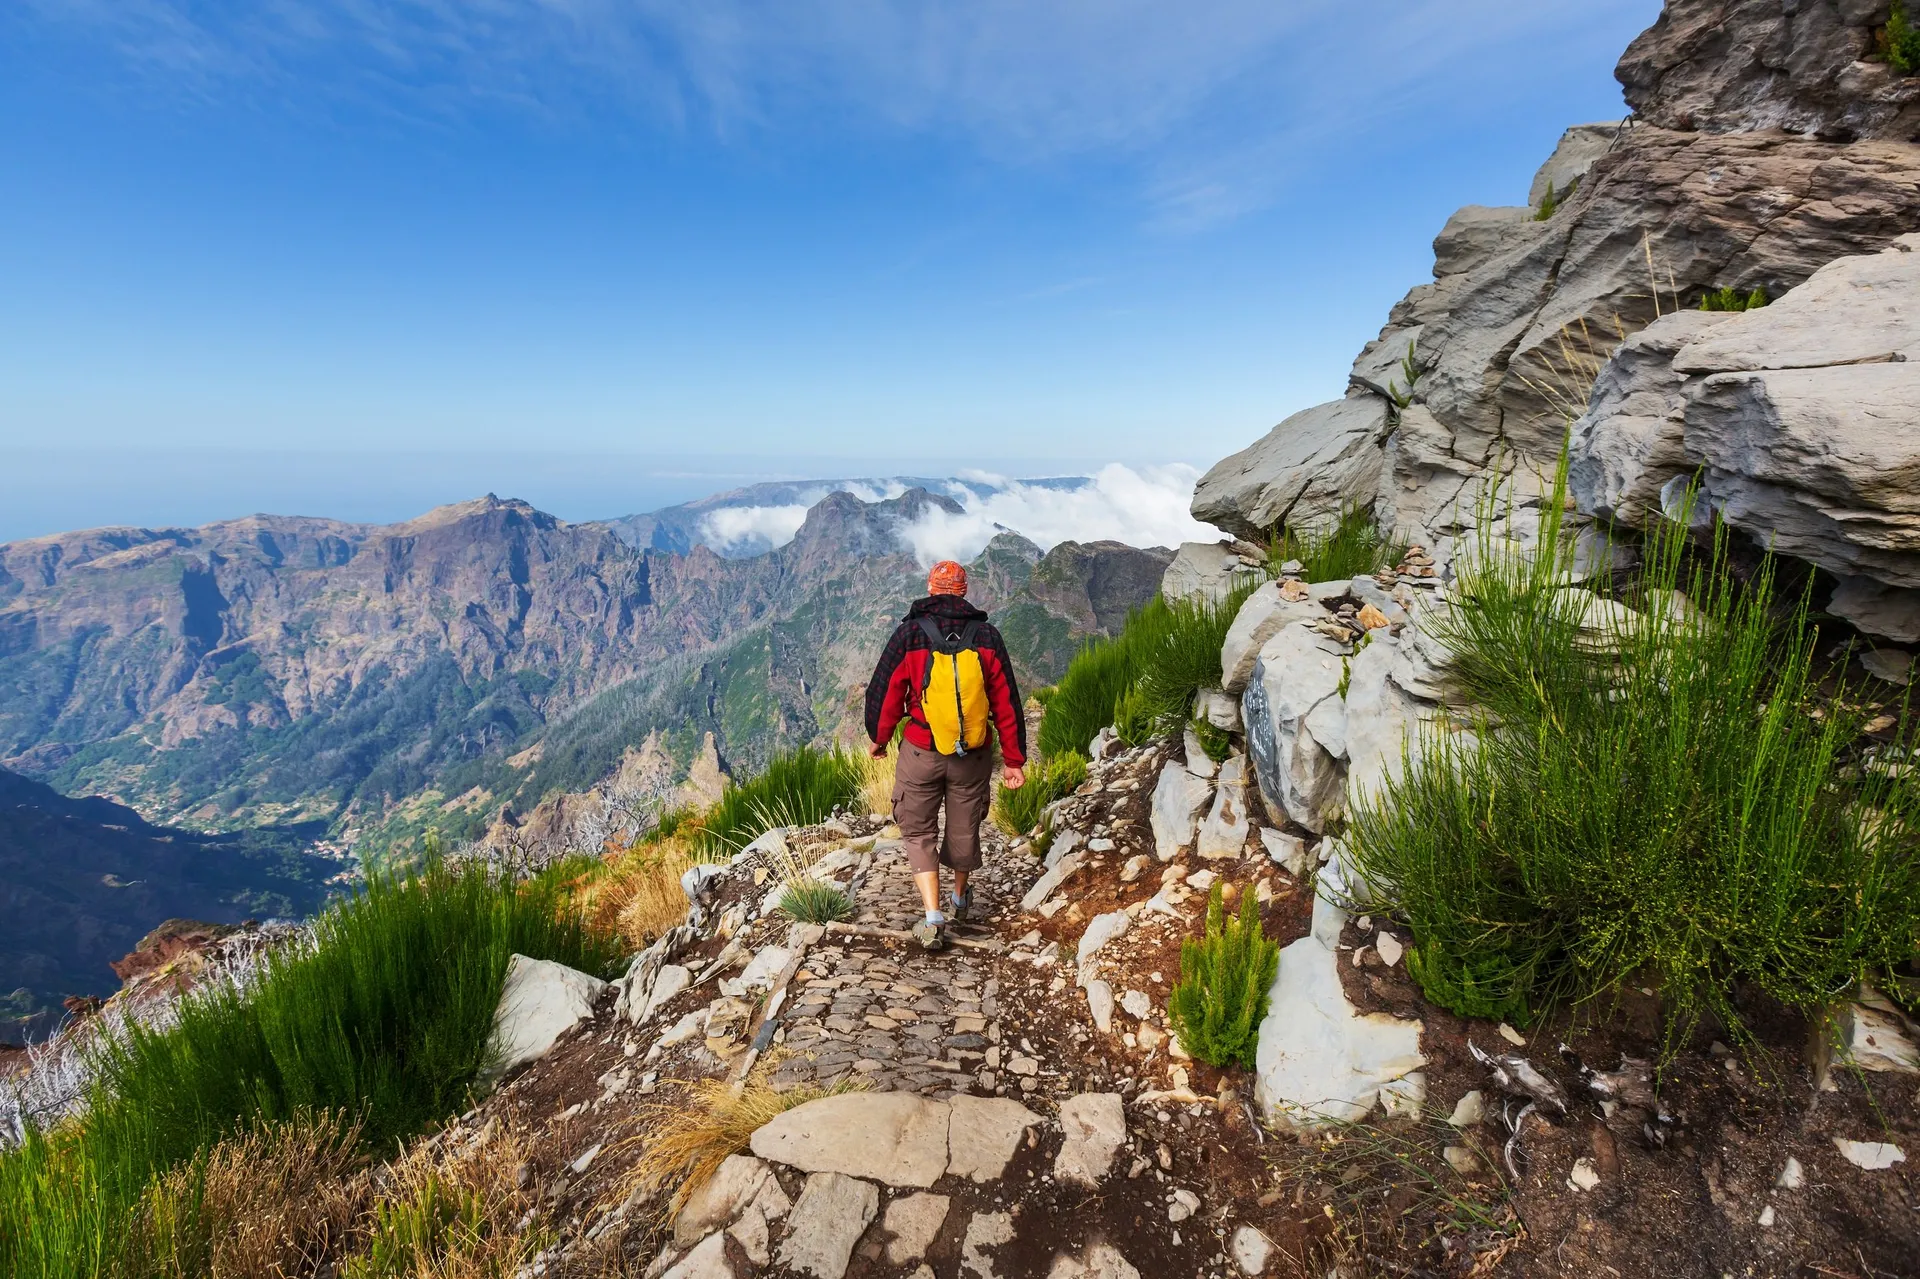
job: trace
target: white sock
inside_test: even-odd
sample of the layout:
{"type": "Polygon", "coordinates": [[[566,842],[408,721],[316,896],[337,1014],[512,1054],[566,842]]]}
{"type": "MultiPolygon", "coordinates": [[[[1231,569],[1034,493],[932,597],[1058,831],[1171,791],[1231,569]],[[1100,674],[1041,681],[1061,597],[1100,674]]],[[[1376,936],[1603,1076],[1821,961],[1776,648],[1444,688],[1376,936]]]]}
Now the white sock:
{"type": "Polygon", "coordinates": [[[926,922],[933,924],[941,924],[946,922],[946,918],[943,912],[936,910],[926,912],[926,922]]]}

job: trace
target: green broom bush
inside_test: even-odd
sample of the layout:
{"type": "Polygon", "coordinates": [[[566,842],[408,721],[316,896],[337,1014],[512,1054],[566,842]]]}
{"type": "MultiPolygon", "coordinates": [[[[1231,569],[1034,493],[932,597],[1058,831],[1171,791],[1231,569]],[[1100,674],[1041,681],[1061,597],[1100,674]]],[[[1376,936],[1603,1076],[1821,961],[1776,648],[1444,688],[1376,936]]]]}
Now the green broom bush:
{"type": "Polygon", "coordinates": [[[1691,550],[1683,521],[1650,534],[1637,579],[1588,583],[1634,607],[1601,641],[1581,627],[1588,597],[1564,587],[1574,563],[1572,532],[1562,526],[1565,466],[1546,506],[1537,552],[1518,552],[1484,531],[1473,568],[1463,575],[1439,637],[1454,651],[1453,677],[1474,709],[1430,731],[1400,774],[1350,813],[1347,842],[1356,870],[1413,929],[1409,968],[1432,1000],[1464,1014],[1524,1021],[1531,1011],[1614,993],[1626,982],[1659,984],[1666,1004],[1669,1053],[1707,1012],[1743,1036],[1735,992],[1751,990],[1807,1012],[1843,997],[1859,980],[1909,960],[1920,943],[1920,811],[1907,740],[1877,755],[1862,737],[1863,717],[1845,684],[1828,685],[1805,595],[1782,598],[1770,559],[1743,583],[1733,575],[1725,530],[1691,550]]]}
{"type": "Polygon", "coordinates": [[[1031,833],[1038,824],[1046,806],[1074,792],[1087,778],[1088,762],[1083,756],[1071,752],[1032,763],[1028,766],[1025,784],[1017,790],[997,789],[993,810],[994,820],[1006,834],[1016,838],[1031,833]]]}
{"type": "Polygon", "coordinates": [[[825,821],[838,808],[852,805],[861,793],[865,773],[858,759],[837,748],[826,751],[804,746],[774,757],[760,774],[743,784],[728,787],[720,801],[699,820],[695,847],[708,857],[723,857],[739,851],[769,829],[784,826],[806,826],[825,821]]]}
{"type": "Polygon", "coordinates": [[[1243,892],[1237,917],[1226,917],[1222,883],[1216,882],[1210,891],[1203,939],[1188,939],[1182,943],[1181,976],[1171,994],[1168,1007],[1169,1022],[1183,1046],[1193,1057],[1215,1066],[1253,1067],[1260,1023],[1266,1014],[1270,988],[1277,971],[1279,946],[1265,936],[1255,893],[1243,892]]]}

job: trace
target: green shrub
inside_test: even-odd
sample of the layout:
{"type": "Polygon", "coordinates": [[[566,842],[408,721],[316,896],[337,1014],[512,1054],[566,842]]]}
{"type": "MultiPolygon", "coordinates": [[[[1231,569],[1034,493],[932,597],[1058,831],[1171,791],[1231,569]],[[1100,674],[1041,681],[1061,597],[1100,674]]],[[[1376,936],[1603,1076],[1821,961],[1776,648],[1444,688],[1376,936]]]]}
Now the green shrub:
{"type": "Polygon", "coordinates": [[[1575,177],[1563,188],[1557,191],[1550,182],[1540,205],[1534,215],[1534,221],[1549,221],[1567,197],[1571,196],[1579,184],[1579,178],[1575,177]]]}
{"type": "Polygon", "coordinates": [[[801,923],[818,924],[848,919],[853,914],[853,903],[846,893],[834,884],[807,877],[791,879],[782,895],[778,910],[790,919],[801,923]]]}
{"type": "Polygon", "coordinates": [[[1215,1066],[1253,1067],[1260,1023],[1266,1014],[1269,991],[1277,970],[1279,947],[1265,936],[1255,893],[1243,892],[1238,915],[1230,919],[1225,916],[1222,883],[1216,882],[1210,891],[1203,939],[1187,939],[1182,943],[1181,976],[1171,994],[1168,1007],[1169,1022],[1183,1046],[1194,1057],[1215,1066]]]}
{"type": "Polygon", "coordinates": [[[1407,553],[1407,545],[1382,533],[1366,506],[1349,503],[1331,527],[1318,530],[1284,530],[1269,542],[1268,556],[1270,576],[1282,577],[1281,565],[1298,560],[1303,568],[1295,575],[1310,583],[1341,580],[1377,573],[1398,564],[1407,553]]]}
{"type": "Polygon", "coordinates": [[[1741,294],[1730,286],[1724,286],[1719,289],[1707,291],[1702,298],[1699,309],[1708,312],[1741,312],[1764,307],[1769,304],[1770,299],[1763,288],[1757,286],[1747,294],[1741,294]]]}
{"type": "Polygon", "coordinates": [[[151,1179],[243,1129],[329,1109],[356,1114],[368,1144],[383,1149],[468,1106],[469,1087],[485,1062],[494,1011],[511,954],[519,953],[605,974],[623,957],[619,942],[591,933],[551,881],[517,886],[475,867],[457,873],[436,863],[411,879],[375,876],[363,895],[341,903],[316,920],[312,945],[269,958],[247,991],[220,990],[181,1002],[177,1024],[160,1031],[138,1030],[104,1049],[83,1122],[0,1156],[0,1274],[22,1277],[98,1275],[119,1264],[131,1211],[151,1179]]]}
{"type": "Polygon", "coordinates": [[[1905,76],[1920,74],[1920,28],[1916,28],[1902,0],[1894,0],[1888,21],[1879,38],[1880,50],[1887,63],[1897,72],[1905,76]]]}
{"type": "Polygon", "coordinates": [[[1070,752],[1030,763],[1025,784],[1017,790],[997,789],[993,812],[994,820],[1006,834],[1016,838],[1031,833],[1038,824],[1047,805],[1072,793],[1086,781],[1089,762],[1079,754],[1070,752]]]}
{"type": "Polygon", "coordinates": [[[1742,1035],[1733,991],[1746,986],[1803,1011],[1834,1001],[1861,979],[1911,958],[1920,939],[1920,812],[1908,766],[1860,755],[1862,718],[1844,685],[1823,686],[1806,599],[1778,599],[1770,561],[1743,584],[1732,575],[1724,530],[1691,553],[1683,521],[1650,534],[1640,576],[1618,592],[1639,610],[1599,642],[1581,629],[1586,597],[1565,589],[1574,539],[1561,523],[1565,467],[1545,510],[1537,555],[1498,544],[1488,510],[1474,567],[1464,575],[1439,635],[1455,652],[1454,678],[1476,710],[1427,734],[1404,773],[1350,813],[1349,846],[1356,869],[1413,928],[1418,974],[1429,997],[1464,1014],[1509,1016],[1615,992],[1624,982],[1658,981],[1669,1012],[1669,1052],[1708,1010],[1742,1035]]]}
{"type": "Polygon", "coordinates": [[[1214,725],[1203,717],[1197,715],[1190,718],[1188,726],[1208,758],[1217,763],[1223,763],[1232,752],[1232,742],[1230,734],[1214,725]]]}
{"type": "Polygon", "coordinates": [[[774,757],[762,773],[742,785],[729,787],[721,799],[700,821],[695,845],[708,856],[725,856],[739,851],[768,830],[785,826],[805,826],[825,821],[836,809],[853,804],[861,792],[865,774],[859,760],[838,749],[823,751],[804,746],[774,757]]]}

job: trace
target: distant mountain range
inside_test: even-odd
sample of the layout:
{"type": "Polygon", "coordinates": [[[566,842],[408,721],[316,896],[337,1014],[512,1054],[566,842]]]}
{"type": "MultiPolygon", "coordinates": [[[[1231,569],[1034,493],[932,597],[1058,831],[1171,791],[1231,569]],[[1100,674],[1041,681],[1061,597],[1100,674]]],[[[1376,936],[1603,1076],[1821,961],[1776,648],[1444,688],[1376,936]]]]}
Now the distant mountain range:
{"type": "MultiPolygon", "coordinates": [[[[520,502],[487,496],[389,527],[263,515],[187,529],[104,528],[0,545],[0,763],[70,794],[110,794],[152,821],[210,831],[320,822],[333,838],[377,851],[436,827],[454,837],[480,832],[506,802],[524,811],[550,792],[584,789],[614,768],[624,749],[657,728],[672,755],[685,762],[710,730],[730,764],[751,769],[782,746],[829,738],[857,719],[858,696],[881,638],[922,586],[908,533],[931,515],[960,516],[960,503],[919,485],[876,500],[830,490],[806,509],[790,541],[755,555],[711,548],[713,513],[793,504],[825,485],[761,485],[629,520],[570,525],[520,502]]],[[[1155,590],[1169,553],[1100,542],[1041,549],[1014,533],[1000,533],[974,561],[975,600],[996,611],[1026,683],[1051,682],[1086,635],[1111,631],[1155,590]]],[[[869,494],[905,481],[861,481],[869,494]]]]}

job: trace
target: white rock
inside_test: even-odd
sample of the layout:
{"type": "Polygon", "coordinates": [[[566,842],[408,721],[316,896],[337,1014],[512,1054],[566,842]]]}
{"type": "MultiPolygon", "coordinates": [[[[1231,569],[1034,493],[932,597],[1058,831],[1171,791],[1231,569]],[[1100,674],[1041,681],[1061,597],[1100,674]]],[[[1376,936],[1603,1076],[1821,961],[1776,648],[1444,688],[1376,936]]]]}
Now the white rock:
{"type": "Polygon", "coordinates": [[[795,956],[795,952],[785,947],[770,945],[761,948],[741,973],[739,980],[743,990],[770,990],[775,980],[795,956]]]}
{"type": "Polygon", "coordinates": [[[1860,656],[1861,665],[1872,675],[1879,679],[1902,686],[1911,685],[1913,670],[1913,654],[1889,647],[1870,650],[1860,656]]]}
{"type": "Polygon", "coordinates": [[[1880,1072],[1911,1074],[1920,1073],[1920,1049],[1901,1014],[1881,997],[1869,991],[1866,998],[1849,1006],[1843,1049],[1845,1058],[1864,1069],[1880,1072]]]}
{"type": "Polygon", "coordinates": [[[1237,689],[1226,690],[1209,689],[1200,691],[1196,696],[1196,713],[1215,727],[1227,732],[1239,732],[1241,725],[1237,689]]]}
{"type": "Polygon", "coordinates": [[[662,1279],[738,1279],[726,1255],[726,1234],[717,1233],[704,1240],[687,1255],[663,1273],[662,1279]]]}
{"type": "Polygon", "coordinates": [[[1129,989],[1120,996],[1120,1005],[1129,1015],[1137,1019],[1145,1019],[1152,1012],[1152,1001],[1150,996],[1142,991],[1129,989]]]}
{"type": "Polygon", "coordinates": [[[1442,1149],[1443,1158],[1455,1172],[1464,1177],[1470,1177],[1484,1170],[1484,1163],[1471,1147],[1449,1145],[1442,1149]]]}
{"type": "Polygon", "coordinates": [[[1314,832],[1323,831],[1338,811],[1343,773],[1336,758],[1315,737],[1307,720],[1315,708],[1328,699],[1338,699],[1347,647],[1298,622],[1283,628],[1263,645],[1243,697],[1243,723],[1254,772],[1269,811],[1280,812],[1314,832]]]}
{"type": "Polygon", "coordinates": [[[1243,1276],[1256,1276],[1264,1274],[1274,1246],[1263,1233],[1249,1225],[1242,1225],[1234,1231],[1230,1246],[1234,1262],[1243,1276]]]}
{"type": "Polygon", "coordinates": [[[634,1020],[638,1023],[644,1023],[668,1002],[691,985],[693,975],[690,969],[681,965],[668,964],[661,966],[649,993],[647,1001],[639,1016],[634,1020]]]}
{"type": "Polygon", "coordinates": [[[1344,399],[1306,409],[1287,418],[1255,444],[1217,463],[1197,484],[1191,506],[1193,516],[1241,537],[1257,539],[1282,522],[1293,528],[1308,529],[1333,522],[1349,503],[1370,503],[1379,491],[1384,453],[1379,446],[1390,428],[1386,400],[1372,393],[1358,392],[1344,399]]]}
{"type": "Polygon", "coordinates": [[[1036,881],[1022,898],[1021,907],[1023,911],[1037,911],[1052,895],[1063,882],[1078,870],[1086,853],[1072,853],[1063,858],[1036,881]]]}
{"type": "Polygon", "coordinates": [[[1219,768],[1212,808],[1196,834],[1195,851],[1200,858],[1239,858],[1243,853],[1253,825],[1248,805],[1247,761],[1243,755],[1231,755],[1219,768]]]}
{"type": "Polygon", "coordinates": [[[1776,1211],[1772,1205],[1766,1205],[1758,1216],[1757,1224],[1765,1229],[1773,1226],[1777,1218],[1776,1211]]]}
{"type": "Polygon", "coordinates": [[[1375,940],[1375,947],[1383,962],[1389,967],[1396,966],[1404,953],[1405,947],[1393,934],[1382,931],[1375,940]]]}
{"type": "Polygon", "coordinates": [[[1110,984],[1103,980],[1095,979],[1085,983],[1085,991],[1091,1017],[1097,1028],[1103,1033],[1111,1033],[1111,1024],[1114,1005],[1114,996],[1110,984]]]}
{"type": "Polygon", "coordinates": [[[1109,1173],[1116,1153],[1126,1142],[1126,1123],[1122,1097],[1116,1093],[1087,1093],[1076,1096],[1061,1104],[1059,1117],[1066,1138],[1054,1164],[1054,1175],[1059,1179],[1090,1187],[1097,1187],[1109,1173]]]}
{"type": "Polygon", "coordinates": [[[1197,777],[1209,781],[1215,777],[1219,770],[1219,765],[1209,756],[1192,728],[1184,729],[1183,744],[1186,768],[1197,777]]]}
{"type": "Polygon", "coordinates": [[[1218,877],[1212,870],[1204,868],[1186,877],[1184,882],[1195,891],[1203,893],[1207,892],[1218,877]]]}
{"type": "Polygon", "coordinates": [[[1063,827],[1058,830],[1049,846],[1043,862],[1046,869],[1053,869],[1070,854],[1080,847],[1085,837],[1083,832],[1071,827],[1063,827]]]}
{"type": "Polygon", "coordinates": [[[1577,1192],[1590,1191],[1599,1185],[1601,1179],[1594,1161],[1589,1158],[1583,1157],[1575,1161],[1566,1184],[1577,1192]]]}
{"type": "Polygon", "coordinates": [[[1805,1185],[1805,1173],[1803,1165],[1796,1157],[1789,1156],[1775,1182],[1777,1188],[1796,1191],[1805,1185]]]}
{"type": "Polygon", "coordinates": [[[1304,840],[1287,832],[1262,826],[1258,834],[1272,861],[1297,879],[1304,876],[1310,865],[1308,849],[1304,840]]]}
{"type": "Polygon", "coordinates": [[[604,981],[560,964],[513,954],[493,1020],[490,1054],[494,1074],[504,1074],[545,1056],[561,1036],[593,1015],[593,1005],[608,986],[604,981]]]}
{"type": "Polygon", "coordinates": [[[957,1094],[949,1100],[950,1115],[948,1172],[955,1177],[964,1176],[981,1183],[998,1180],[1018,1148],[1026,1132],[1042,1122],[1039,1116],[1012,1099],[976,1097],[966,1094],[957,1094]]]}
{"type": "Polygon", "coordinates": [[[767,1220],[759,1210],[750,1207],[744,1211],[738,1219],[726,1228],[726,1234],[738,1242],[752,1264],[761,1267],[769,1266],[771,1259],[771,1234],[767,1220]]]}
{"type": "Polygon", "coordinates": [[[927,1249],[937,1237],[949,1213],[950,1199],[946,1196],[920,1192],[893,1200],[887,1207],[882,1223],[890,1238],[886,1252],[888,1262],[894,1266],[908,1265],[921,1260],[927,1249]]]}
{"type": "Polygon", "coordinates": [[[731,1155],[726,1158],[713,1176],[692,1192],[673,1224],[673,1239],[676,1246],[686,1247],[719,1229],[742,1213],[771,1188],[779,1207],[773,1215],[782,1215],[791,1205],[767,1165],[759,1159],[742,1155],[731,1155]]]}
{"type": "Polygon", "coordinates": [[[1474,1126],[1483,1122],[1486,1116],[1485,1100],[1482,1092],[1476,1089],[1466,1092],[1456,1104],[1447,1120],[1453,1127],[1462,1128],[1474,1126]]]}
{"type": "Polygon", "coordinates": [[[1116,911],[1096,916],[1090,921],[1079,942],[1076,953],[1080,985],[1084,985],[1097,972],[1096,961],[1099,951],[1110,942],[1126,933],[1131,923],[1131,917],[1124,911],[1116,911]]]}
{"type": "MultiPolygon", "coordinates": [[[[1382,1087],[1418,1072],[1427,1061],[1420,1050],[1421,1021],[1404,1021],[1383,1013],[1361,1014],[1347,1001],[1341,981],[1337,943],[1347,915],[1337,902],[1317,890],[1311,932],[1283,949],[1257,1042],[1255,1095],[1271,1121],[1306,1126],[1362,1120],[1379,1103],[1382,1087]]],[[[1338,868],[1338,857],[1328,867],[1338,868]]]]}
{"type": "Polygon", "coordinates": [[[1169,1195],[1168,1220],[1177,1224],[1193,1216],[1200,1209],[1201,1198],[1190,1190],[1183,1188],[1177,1188],[1169,1195]]]}
{"type": "Polygon", "coordinates": [[[879,1191],[869,1182],[832,1172],[810,1174],[792,1212],[789,1233],[780,1250],[780,1263],[820,1279],[843,1279],[856,1244],[878,1211],[879,1191]]]}
{"type": "Polygon", "coordinates": [[[1162,576],[1161,593],[1169,603],[1192,598],[1222,599],[1231,591],[1234,578],[1245,571],[1234,551],[1220,543],[1182,543],[1162,576]]]}
{"type": "Polygon", "coordinates": [[[1112,1245],[1102,1242],[1090,1245],[1080,1258],[1065,1254],[1057,1254],[1047,1274],[1047,1279],[1141,1279],[1140,1272],[1112,1245]]]}
{"type": "Polygon", "coordinates": [[[1426,1099],[1427,1078],[1423,1071],[1413,1071],[1382,1084],[1379,1093],[1379,1104],[1383,1113],[1390,1116],[1404,1117],[1417,1116],[1423,1112],[1426,1099]]]}
{"type": "Polygon", "coordinates": [[[706,1021],[707,1009],[699,1009],[683,1015],[672,1027],[662,1032],[656,1043],[659,1047],[671,1047],[694,1038],[703,1033],[706,1021]]]}
{"type": "MultiPolygon", "coordinates": [[[[1285,625],[1322,615],[1322,611],[1307,601],[1287,601],[1280,596],[1281,582],[1268,582],[1253,591],[1236,615],[1223,643],[1221,659],[1223,698],[1232,704],[1231,725],[1221,724],[1217,726],[1238,729],[1242,723],[1237,695],[1243,692],[1252,675],[1261,648],[1285,625]]],[[[1208,720],[1215,722],[1211,712],[1208,720]]]]}
{"type": "Polygon", "coordinates": [[[1001,1279],[987,1250],[1011,1242],[1015,1236],[1012,1215],[1005,1213],[974,1213],[962,1240],[960,1273],[964,1279],[970,1276],[974,1279],[1001,1279]]]}
{"type": "Polygon", "coordinates": [[[947,1104],[902,1092],[865,1092],[835,1095],[813,1100],[782,1113],[753,1133],[749,1144],[755,1156],[810,1172],[833,1172],[880,1181],[892,1186],[927,1188],[946,1172],[950,1113],[947,1104]]]}
{"type": "Polygon", "coordinates": [[[1525,1047],[1527,1042],[1524,1036],[1507,1023],[1502,1022],[1497,1025],[1497,1031],[1503,1039],[1516,1046],[1525,1047]]]}
{"type": "Polygon", "coordinates": [[[1194,843],[1197,823],[1211,796],[1212,788],[1208,781],[1198,777],[1177,761],[1170,760],[1163,766],[1153,794],[1150,821],[1158,857],[1163,861],[1171,861],[1182,848],[1189,847],[1194,843]]]}
{"type": "Polygon", "coordinates": [[[1383,787],[1400,774],[1404,755],[1418,760],[1423,740],[1420,727],[1438,713],[1433,704],[1415,696],[1408,686],[1422,683],[1407,644],[1376,632],[1373,640],[1350,660],[1344,722],[1347,763],[1344,804],[1348,812],[1377,801],[1383,787]]]}
{"type": "Polygon", "coordinates": [[[1862,1142],[1839,1138],[1833,1138],[1834,1145],[1841,1155],[1856,1166],[1869,1171],[1885,1170],[1906,1159],[1903,1150],[1895,1144],[1880,1142],[1862,1142]]]}
{"type": "Polygon", "coordinates": [[[1554,152],[1535,175],[1529,194],[1529,203],[1537,208],[1543,201],[1549,187],[1561,198],[1575,182],[1584,177],[1596,159],[1606,154],[1617,144],[1622,128],[1622,121],[1607,121],[1573,126],[1564,132],[1554,152]]]}
{"type": "Polygon", "coordinates": [[[1122,883],[1132,883],[1139,879],[1153,859],[1145,854],[1138,854],[1129,858],[1124,865],[1120,877],[1122,883]]]}

